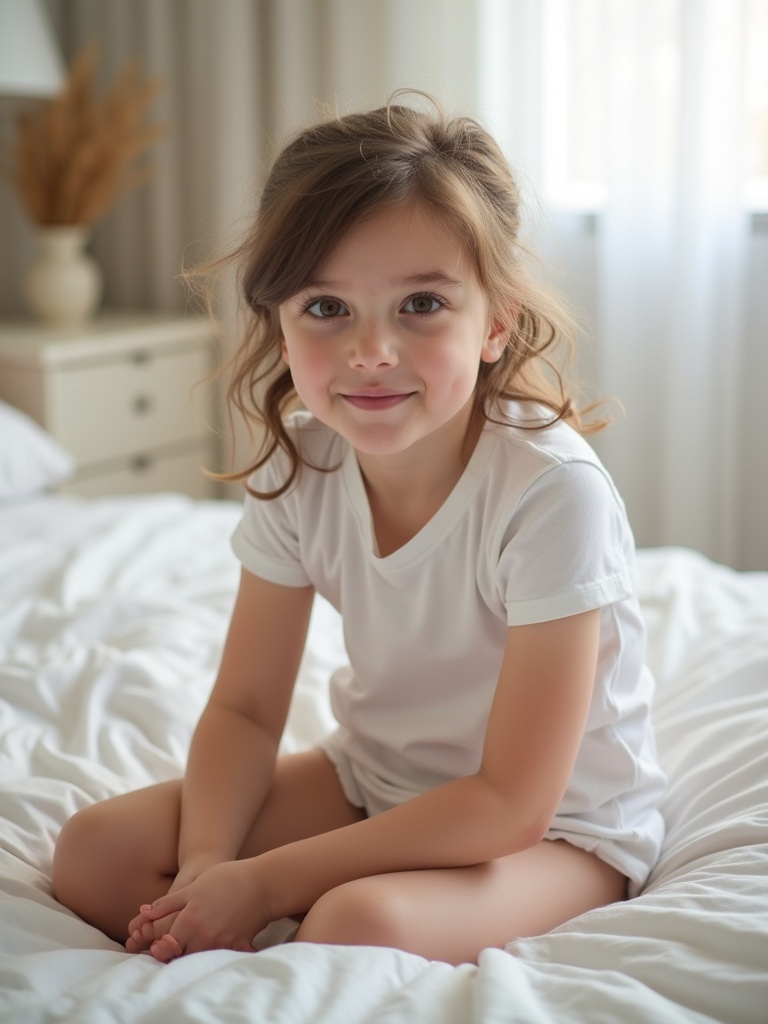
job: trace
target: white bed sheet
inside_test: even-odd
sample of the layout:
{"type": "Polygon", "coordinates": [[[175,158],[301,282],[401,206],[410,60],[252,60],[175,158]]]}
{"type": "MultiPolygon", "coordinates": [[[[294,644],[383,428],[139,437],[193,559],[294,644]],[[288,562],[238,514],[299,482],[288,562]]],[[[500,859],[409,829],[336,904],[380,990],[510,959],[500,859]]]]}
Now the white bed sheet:
{"type": "MultiPolygon", "coordinates": [[[[60,498],[39,499],[0,510],[0,1022],[250,1022],[476,1024],[507,1022],[761,1022],[768,1021],[768,574],[739,574],[680,549],[640,552],[638,574],[658,689],[656,712],[659,746],[671,779],[665,808],[669,829],[662,856],[643,895],[629,903],[595,910],[541,938],[512,942],[506,950],[486,950],[477,966],[452,967],[388,949],[283,945],[252,955],[224,951],[199,954],[162,966],[145,956],[134,957],[55,903],[50,892],[50,863],[56,835],[69,814],[88,802],[181,773],[190,734],[212,683],[239,572],[227,542],[240,511],[234,503],[195,502],[175,494],[89,502],[60,498]]],[[[344,653],[335,612],[318,600],[284,746],[296,750],[309,744],[331,726],[324,682],[344,653]]]]}

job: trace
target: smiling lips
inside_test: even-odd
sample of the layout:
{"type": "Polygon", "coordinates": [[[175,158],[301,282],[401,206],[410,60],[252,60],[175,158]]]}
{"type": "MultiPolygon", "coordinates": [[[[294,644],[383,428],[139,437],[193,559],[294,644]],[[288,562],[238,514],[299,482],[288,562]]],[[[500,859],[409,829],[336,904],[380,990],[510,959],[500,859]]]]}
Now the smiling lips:
{"type": "Polygon", "coordinates": [[[369,411],[385,411],[398,405],[409,399],[414,392],[387,392],[376,389],[369,391],[362,391],[351,393],[342,393],[341,397],[349,404],[358,409],[369,411]]]}

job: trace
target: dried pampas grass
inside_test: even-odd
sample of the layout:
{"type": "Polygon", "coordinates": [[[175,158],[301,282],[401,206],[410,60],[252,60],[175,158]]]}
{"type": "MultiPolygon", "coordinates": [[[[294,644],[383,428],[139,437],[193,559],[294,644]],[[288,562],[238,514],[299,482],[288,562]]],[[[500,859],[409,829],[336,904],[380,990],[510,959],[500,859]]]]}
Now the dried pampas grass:
{"type": "Polygon", "coordinates": [[[143,79],[135,62],[128,63],[102,99],[98,96],[94,84],[94,75],[99,49],[92,43],[82,51],[72,64],[63,91],[56,99],[20,116],[17,125],[11,172],[25,209],[32,220],[40,225],[89,225],[104,214],[120,196],[150,178],[151,168],[141,160],[153,143],[165,133],[165,127],[146,120],[147,110],[162,86],[159,80],[143,79]]]}

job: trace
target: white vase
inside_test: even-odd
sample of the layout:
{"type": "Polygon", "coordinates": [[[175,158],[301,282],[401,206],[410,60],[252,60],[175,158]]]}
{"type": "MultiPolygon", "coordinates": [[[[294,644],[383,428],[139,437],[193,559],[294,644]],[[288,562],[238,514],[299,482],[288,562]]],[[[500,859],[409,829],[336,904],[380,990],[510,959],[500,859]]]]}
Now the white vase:
{"type": "Polygon", "coordinates": [[[87,322],[94,314],[100,301],[102,289],[102,276],[98,263],[84,250],[90,233],[86,226],[49,226],[38,228],[39,253],[28,269],[25,283],[26,299],[31,312],[38,318],[51,324],[62,326],[76,326],[87,322]]]}

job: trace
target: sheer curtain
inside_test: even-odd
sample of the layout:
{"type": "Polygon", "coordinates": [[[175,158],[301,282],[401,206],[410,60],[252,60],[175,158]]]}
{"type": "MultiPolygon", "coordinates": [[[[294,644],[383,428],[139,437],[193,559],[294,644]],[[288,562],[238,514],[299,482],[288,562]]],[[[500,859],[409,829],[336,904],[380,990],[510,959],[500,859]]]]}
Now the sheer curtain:
{"type": "MultiPolygon", "coordinates": [[[[745,549],[740,501],[745,473],[763,470],[760,498],[768,515],[768,466],[763,444],[755,452],[763,464],[755,467],[744,450],[743,389],[748,367],[745,350],[746,278],[752,223],[743,205],[746,26],[743,0],[591,0],[592,52],[598,64],[588,70],[599,84],[599,96],[590,113],[602,123],[596,161],[602,186],[592,192],[589,213],[566,212],[547,184],[564,173],[557,164],[565,145],[547,145],[558,103],[567,114],[553,125],[564,133],[591,129],[568,121],[566,90],[575,83],[563,73],[560,90],[551,84],[559,69],[546,60],[552,33],[568,35],[585,4],[486,0],[480,11],[491,40],[481,97],[497,121],[511,124],[510,152],[519,156],[544,205],[553,240],[543,239],[558,257],[563,281],[592,319],[596,341],[589,366],[602,393],[619,398],[626,412],[595,443],[624,496],[640,544],[684,544],[723,561],[746,564],[760,556],[745,549]],[[514,46],[535,40],[525,54],[502,50],[494,27],[514,46]],[[519,108],[528,99],[539,121],[519,108]],[[520,65],[511,70],[518,56],[527,72],[520,82],[520,65]]],[[[766,343],[764,320],[749,342],[756,348],[766,343]]]]}
{"type": "Polygon", "coordinates": [[[606,437],[604,454],[639,519],[638,529],[658,543],[685,543],[727,562],[736,556],[738,522],[735,512],[740,462],[738,433],[748,222],[742,199],[744,145],[742,111],[743,32],[741,3],[713,0],[671,4],[666,0],[607,4],[606,117],[607,197],[598,232],[599,332],[604,387],[624,400],[628,418],[606,437]]]}

